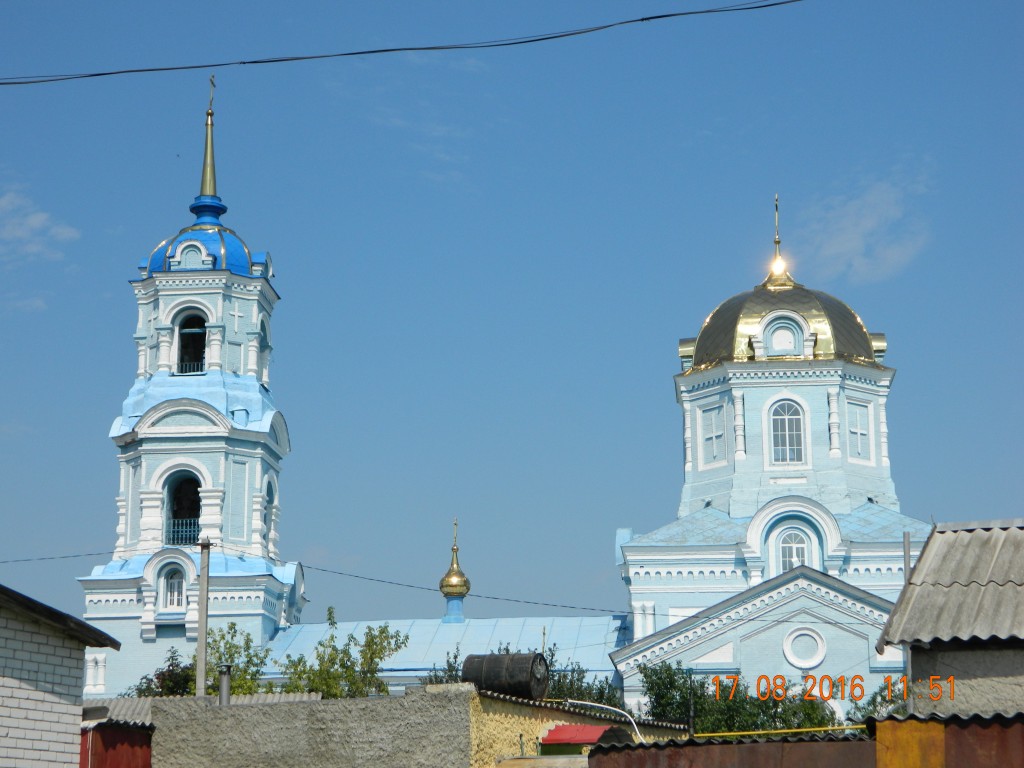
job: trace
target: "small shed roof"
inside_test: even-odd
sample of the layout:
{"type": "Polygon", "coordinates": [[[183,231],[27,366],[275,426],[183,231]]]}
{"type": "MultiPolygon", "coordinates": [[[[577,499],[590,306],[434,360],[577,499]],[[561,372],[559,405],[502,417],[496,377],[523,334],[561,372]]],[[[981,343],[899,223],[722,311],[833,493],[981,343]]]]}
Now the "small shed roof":
{"type": "Polygon", "coordinates": [[[83,646],[96,647],[107,647],[119,650],[121,645],[119,641],[80,619],[65,613],[0,584],[0,607],[27,616],[33,620],[49,626],[68,637],[81,642],[83,646]]]}
{"type": "Polygon", "coordinates": [[[902,591],[878,641],[879,651],[885,645],[922,645],[937,641],[980,639],[1024,639],[1024,602],[1021,598],[1021,588],[1024,584],[1024,519],[938,524],[928,539],[906,585],[902,591]]]}
{"type": "Polygon", "coordinates": [[[596,744],[611,726],[570,724],[564,724],[553,727],[541,740],[542,744],[596,744]]]}

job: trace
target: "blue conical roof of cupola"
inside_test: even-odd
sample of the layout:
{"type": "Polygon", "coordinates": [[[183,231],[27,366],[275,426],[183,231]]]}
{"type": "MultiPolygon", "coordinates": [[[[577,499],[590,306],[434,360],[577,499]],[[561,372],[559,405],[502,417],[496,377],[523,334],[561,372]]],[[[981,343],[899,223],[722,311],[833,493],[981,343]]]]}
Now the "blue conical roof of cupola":
{"type": "Polygon", "coordinates": [[[162,241],[139,266],[146,277],[158,272],[224,270],[243,276],[263,275],[268,277],[266,253],[252,253],[242,239],[233,231],[221,224],[221,217],[228,209],[216,192],[213,153],[213,110],[207,112],[206,131],[206,143],[200,192],[188,209],[197,217],[192,224],[182,229],[175,235],[162,241]],[[187,243],[199,244],[199,253],[187,254],[187,243]]]}

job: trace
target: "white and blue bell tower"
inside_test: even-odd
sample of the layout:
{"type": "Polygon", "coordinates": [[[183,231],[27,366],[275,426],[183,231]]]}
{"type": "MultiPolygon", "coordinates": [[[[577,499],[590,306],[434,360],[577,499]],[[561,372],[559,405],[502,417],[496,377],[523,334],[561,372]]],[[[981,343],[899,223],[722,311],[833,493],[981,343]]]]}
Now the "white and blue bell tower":
{"type": "Polygon", "coordinates": [[[299,621],[304,600],[301,564],[281,560],[278,537],[281,463],[290,450],[288,429],[269,388],[272,314],[279,297],[272,284],[273,268],[269,254],[253,252],[221,219],[228,209],[217,193],[213,147],[213,109],[207,110],[205,147],[200,193],[189,207],[196,220],[160,244],[139,263],[139,278],[132,283],[138,307],[136,378],[109,433],[117,447],[120,473],[114,558],[80,580],[85,590],[85,619],[123,642],[120,654],[97,649],[86,654],[86,696],[114,696],[160,666],[172,646],[189,659],[197,642],[199,540],[212,542],[209,611],[211,628],[234,622],[262,646],[283,627],[299,621]]]}

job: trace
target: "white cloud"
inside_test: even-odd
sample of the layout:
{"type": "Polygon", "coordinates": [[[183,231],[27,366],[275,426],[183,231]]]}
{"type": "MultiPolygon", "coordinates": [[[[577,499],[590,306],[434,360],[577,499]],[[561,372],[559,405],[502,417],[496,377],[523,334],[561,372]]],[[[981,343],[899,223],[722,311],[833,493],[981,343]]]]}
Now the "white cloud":
{"type": "Polygon", "coordinates": [[[10,267],[18,264],[41,260],[57,261],[63,258],[61,246],[77,239],[80,235],[78,230],[54,219],[50,213],[40,210],[32,200],[19,192],[11,190],[0,195],[0,264],[10,267]]]}
{"type": "Polygon", "coordinates": [[[25,296],[8,293],[4,295],[0,295],[0,310],[21,313],[41,312],[46,310],[48,305],[45,299],[41,296],[25,296]]]}
{"type": "Polygon", "coordinates": [[[800,217],[804,222],[792,239],[796,256],[803,265],[801,271],[823,281],[847,280],[859,283],[880,282],[899,272],[923,251],[929,240],[929,232],[926,222],[914,209],[912,199],[926,191],[926,180],[923,175],[916,178],[907,178],[897,171],[888,179],[863,181],[847,193],[827,197],[812,204],[800,217]]]}

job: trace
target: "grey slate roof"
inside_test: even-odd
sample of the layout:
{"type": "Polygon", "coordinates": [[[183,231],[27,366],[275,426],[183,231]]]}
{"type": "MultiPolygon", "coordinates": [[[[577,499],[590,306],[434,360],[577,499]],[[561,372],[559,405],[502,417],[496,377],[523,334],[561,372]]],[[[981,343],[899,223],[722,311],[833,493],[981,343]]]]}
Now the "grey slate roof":
{"type": "Polygon", "coordinates": [[[980,639],[1024,639],[1024,519],[939,524],[928,539],[907,584],[901,593],[878,642],[878,646],[904,644],[919,645],[938,641],[980,639]]]}
{"type": "Polygon", "coordinates": [[[28,617],[33,620],[49,626],[66,636],[88,647],[107,647],[119,650],[121,645],[119,641],[84,621],[31,598],[21,593],[0,584],[0,608],[12,611],[28,617]]]}
{"type": "MultiPolygon", "coordinates": [[[[89,728],[101,723],[114,723],[142,727],[152,727],[152,706],[155,701],[163,703],[178,700],[196,701],[195,697],[117,697],[119,698],[87,699],[83,708],[83,727],[89,728]]],[[[231,706],[237,706],[255,704],[304,702],[321,700],[321,693],[258,693],[231,696],[231,706]]],[[[218,696],[206,696],[201,699],[210,706],[216,705],[218,696]]]]}

